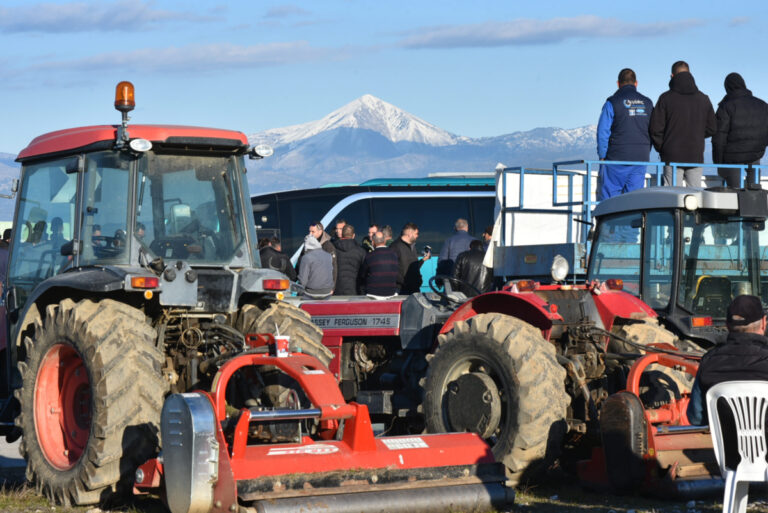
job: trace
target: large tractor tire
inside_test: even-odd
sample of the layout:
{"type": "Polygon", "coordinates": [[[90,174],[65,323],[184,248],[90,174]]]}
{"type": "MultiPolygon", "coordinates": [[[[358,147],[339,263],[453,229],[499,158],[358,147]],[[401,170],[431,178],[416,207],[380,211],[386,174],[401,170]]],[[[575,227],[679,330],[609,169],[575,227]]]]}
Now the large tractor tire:
{"type": "Polygon", "coordinates": [[[333,357],[333,353],[322,343],[322,330],[313,324],[310,315],[302,309],[288,303],[277,301],[270,304],[266,309],[262,310],[251,304],[246,305],[241,309],[236,326],[243,334],[254,333],[268,333],[290,337],[290,350],[312,355],[327,367],[333,357]]]}
{"type": "Polygon", "coordinates": [[[160,372],[164,354],[156,346],[156,333],[140,310],[112,300],[74,302],[68,299],[50,306],[34,324],[34,338],[24,337],[26,360],[17,364],[24,384],[15,394],[21,405],[21,413],[15,421],[24,433],[19,451],[27,461],[27,478],[41,494],[60,504],[73,505],[116,502],[131,491],[136,467],[157,453],[161,410],[168,387],[160,372]]]}
{"type": "Polygon", "coordinates": [[[546,341],[539,330],[520,319],[497,313],[479,315],[455,324],[451,331],[439,337],[439,347],[430,362],[424,384],[424,412],[428,432],[475,432],[488,441],[497,460],[505,463],[511,480],[515,483],[533,478],[550,464],[559,454],[566,429],[566,410],[570,400],[565,389],[566,370],[556,361],[555,347],[546,341]]]}
{"type": "MultiPolygon", "coordinates": [[[[333,353],[322,344],[322,331],[312,323],[310,314],[291,304],[279,301],[271,303],[264,311],[251,304],[246,305],[241,309],[237,324],[238,329],[244,334],[255,333],[268,333],[290,337],[289,349],[293,352],[300,352],[314,357],[327,367],[333,357],[333,353]]],[[[294,403],[295,391],[303,402],[305,397],[296,382],[284,374],[271,367],[264,367],[261,372],[265,385],[265,393],[272,407],[295,407],[294,403]]]]}
{"type": "MultiPolygon", "coordinates": [[[[647,319],[643,321],[625,325],[621,327],[618,334],[623,338],[644,346],[654,343],[666,343],[677,347],[680,342],[677,336],[659,324],[657,319],[647,319]]],[[[637,353],[640,349],[617,339],[611,339],[608,346],[609,352],[624,353],[637,353]]]]}
{"type": "MultiPolygon", "coordinates": [[[[666,343],[676,347],[682,352],[688,352],[700,349],[695,343],[685,340],[680,340],[676,335],[659,324],[656,318],[622,326],[619,332],[620,336],[642,346],[646,346],[655,343],[666,343]]],[[[659,365],[653,364],[648,367],[650,383],[642,387],[643,394],[654,395],[650,388],[667,388],[666,393],[659,393],[669,399],[679,397],[680,393],[692,391],[694,376],[682,371],[659,365]],[[669,383],[669,378],[674,384],[669,383]]],[[[616,339],[612,339],[608,346],[608,351],[623,353],[646,353],[641,349],[616,339]]],[[[658,391],[655,395],[659,395],[658,391]]]]}

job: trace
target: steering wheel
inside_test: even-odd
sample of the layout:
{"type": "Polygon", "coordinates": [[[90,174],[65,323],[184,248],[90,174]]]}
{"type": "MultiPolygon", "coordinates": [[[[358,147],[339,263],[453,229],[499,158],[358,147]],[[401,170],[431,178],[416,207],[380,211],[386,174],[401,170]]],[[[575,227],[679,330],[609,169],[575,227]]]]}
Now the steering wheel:
{"type": "Polygon", "coordinates": [[[450,295],[453,291],[452,282],[465,286],[477,295],[483,294],[474,285],[464,280],[450,276],[441,274],[436,274],[430,278],[428,282],[430,289],[442,297],[449,301],[453,301],[450,297],[450,295]],[[440,290],[437,284],[437,280],[443,280],[443,290],[440,290]]]}

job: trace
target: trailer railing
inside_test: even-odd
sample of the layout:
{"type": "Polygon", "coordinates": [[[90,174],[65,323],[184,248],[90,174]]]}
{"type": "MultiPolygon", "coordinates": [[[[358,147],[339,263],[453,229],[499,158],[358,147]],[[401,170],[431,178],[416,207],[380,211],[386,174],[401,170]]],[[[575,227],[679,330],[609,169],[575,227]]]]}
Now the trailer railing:
{"type": "Polygon", "coordinates": [[[715,174],[703,174],[707,186],[723,185],[723,179],[716,174],[717,169],[736,169],[741,171],[741,186],[744,186],[746,170],[754,170],[756,182],[768,187],[768,177],[761,179],[765,165],[746,165],[583,160],[553,162],[552,169],[496,166],[496,217],[500,232],[494,240],[496,251],[486,265],[492,263],[497,275],[508,276],[532,274],[539,277],[547,274],[551,253],[564,254],[575,273],[584,272],[582,262],[586,261],[588,233],[593,224],[593,211],[598,202],[596,198],[600,165],[644,166],[649,169],[645,178],[646,186],[661,186],[665,167],[671,168],[673,185],[676,180],[677,169],[697,167],[715,174]]]}

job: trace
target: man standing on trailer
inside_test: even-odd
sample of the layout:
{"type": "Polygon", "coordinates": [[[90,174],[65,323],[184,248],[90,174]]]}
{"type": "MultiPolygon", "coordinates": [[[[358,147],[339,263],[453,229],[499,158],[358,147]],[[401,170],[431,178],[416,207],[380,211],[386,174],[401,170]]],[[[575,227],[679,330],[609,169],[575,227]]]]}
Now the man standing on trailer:
{"type": "MultiPolygon", "coordinates": [[[[649,132],[649,123],[654,103],[647,97],[637,92],[637,81],[635,72],[627,67],[620,71],[617,82],[618,90],[606,100],[600,115],[597,131],[597,150],[600,160],[619,161],[649,161],[651,142],[649,132]]],[[[600,165],[598,178],[597,199],[601,200],[643,187],[647,166],[611,165],[600,165]]]]}
{"type": "MultiPolygon", "coordinates": [[[[703,163],[705,139],[716,133],[716,122],[714,110],[708,96],[699,91],[687,63],[683,61],[677,61],[672,66],[669,90],[659,97],[650,120],[650,133],[653,144],[663,162],[694,163],[703,163]]],[[[664,166],[664,185],[683,186],[683,177],[688,187],[702,187],[702,167],[677,167],[673,183],[672,166],[664,166]]]]}
{"type": "MultiPolygon", "coordinates": [[[[726,95],[721,101],[716,112],[717,132],[712,138],[712,152],[713,162],[717,164],[750,164],[759,165],[768,144],[768,103],[752,95],[741,75],[737,73],[731,73],[726,76],[724,84],[726,95]]],[[[741,187],[741,169],[721,168],[717,171],[728,187],[737,188],[741,187]]],[[[755,168],[747,168],[745,184],[755,183],[755,168]]]]}

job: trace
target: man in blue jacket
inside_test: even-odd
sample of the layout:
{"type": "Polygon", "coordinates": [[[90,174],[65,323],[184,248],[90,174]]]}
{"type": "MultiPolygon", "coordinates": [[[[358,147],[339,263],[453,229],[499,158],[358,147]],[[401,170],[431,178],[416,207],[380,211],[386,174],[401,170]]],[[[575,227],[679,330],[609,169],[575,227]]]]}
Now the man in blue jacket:
{"type": "Polygon", "coordinates": [[[471,241],[476,240],[468,232],[468,220],[460,218],[455,221],[455,233],[446,240],[439,255],[437,266],[437,274],[452,275],[456,259],[459,254],[469,250],[471,241]]]}
{"type": "MultiPolygon", "coordinates": [[[[600,160],[619,161],[649,161],[651,142],[649,131],[649,122],[654,103],[647,97],[637,92],[637,81],[635,71],[625,68],[620,71],[617,82],[618,90],[606,100],[601,113],[597,130],[597,150],[600,160]]],[[[597,199],[601,200],[643,187],[647,166],[609,165],[601,165],[598,177],[597,199]]]]}

